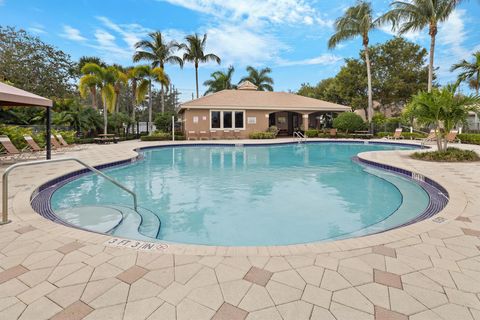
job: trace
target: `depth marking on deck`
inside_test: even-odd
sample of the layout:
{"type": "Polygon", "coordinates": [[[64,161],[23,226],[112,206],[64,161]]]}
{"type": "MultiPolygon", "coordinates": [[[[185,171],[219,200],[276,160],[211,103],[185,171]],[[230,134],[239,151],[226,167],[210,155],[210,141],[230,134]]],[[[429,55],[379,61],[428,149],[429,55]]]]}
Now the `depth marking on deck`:
{"type": "Polygon", "coordinates": [[[104,245],[112,247],[127,248],[134,249],[142,251],[151,251],[149,252],[158,251],[162,251],[168,249],[168,244],[149,242],[135,240],[131,240],[118,238],[112,238],[105,242],[104,245]]]}

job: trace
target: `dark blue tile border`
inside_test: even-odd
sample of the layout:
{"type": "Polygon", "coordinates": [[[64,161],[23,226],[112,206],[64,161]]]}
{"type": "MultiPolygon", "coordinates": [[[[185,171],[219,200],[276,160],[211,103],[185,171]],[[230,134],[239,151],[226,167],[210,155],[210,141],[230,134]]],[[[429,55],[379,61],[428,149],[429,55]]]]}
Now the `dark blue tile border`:
{"type": "MultiPolygon", "coordinates": [[[[448,192],[439,184],[430,178],[421,176],[423,180],[413,179],[414,173],[410,171],[395,167],[374,162],[356,157],[352,160],[403,176],[416,182],[428,193],[430,201],[428,206],[425,211],[415,218],[399,226],[377,232],[379,233],[405,226],[431,217],[442,210],[448,202],[448,192]]],[[[87,169],[82,169],[61,176],[47,182],[39,187],[32,193],[31,200],[31,207],[40,215],[47,219],[60,224],[78,229],[85,230],[85,229],[71,224],[58,217],[51,208],[51,197],[56,190],[66,184],[76,179],[88,174],[93,174],[87,169]]],[[[144,158],[141,151],[161,148],[182,147],[231,147],[242,146],[249,147],[298,144],[298,142],[260,143],[247,143],[237,142],[235,143],[197,143],[179,144],[179,143],[160,145],[147,146],[133,149],[140,154],[133,158],[94,166],[99,170],[127,165],[144,158]]],[[[410,143],[403,143],[383,141],[351,140],[319,140],[303,142],[310,144],[341,143],[339,144],[375,144],[380,145],[385,144],[390,145],[407,146],[417,148],[421,148],[419,145],[410,143]]]]}

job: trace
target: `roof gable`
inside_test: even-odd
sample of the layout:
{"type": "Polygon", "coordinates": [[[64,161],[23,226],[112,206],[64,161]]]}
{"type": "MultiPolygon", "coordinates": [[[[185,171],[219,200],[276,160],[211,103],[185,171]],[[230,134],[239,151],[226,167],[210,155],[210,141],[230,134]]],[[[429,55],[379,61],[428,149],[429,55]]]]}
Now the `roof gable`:
{"type": "Polygon", "coordinates": [[[251,90],[223,90],[218,92],[181,104],[180,109],[202,109],[225,108],[260,109],[291,110],[333,111],[351,111],[350,107],[334,103],[321,100],[298,95],[293,93],[281,92],[274,92],[251,90]]]}

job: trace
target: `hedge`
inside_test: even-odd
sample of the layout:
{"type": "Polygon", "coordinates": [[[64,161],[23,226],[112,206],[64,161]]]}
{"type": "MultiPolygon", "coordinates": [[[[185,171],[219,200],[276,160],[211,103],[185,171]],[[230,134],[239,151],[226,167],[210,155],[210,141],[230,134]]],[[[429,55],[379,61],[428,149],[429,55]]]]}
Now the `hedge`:
{"type": "MultiPolygon", "coordinates": [[[[416,132],[411,133],[409,132],[402,132],[401,136],[405,139],[419,139],[426,138],[428,134],[424,134],[416,132]]],[[[394,133],[390,132],[379,132],[375,134],[376,137],[381,138],[389,136],[393,136],[394,133]]]]}
{"type": "MultiPolygon", "coordinates": [[[[167,141],[172,140],[172,136],[170,133],[156,132],[149,136],[141,136],[140,139],[142,141],[167,141]]],[[[183,135],[176,134],[175,136],[175,140],[185,140],[185,136],[183,135]]]]}
{"type": "Polygon", "coordinates": [[[274,139],[276,136],[277,135],[273,132],[253,132],[249,134],[249,138],[252,139],[274,139]]]}
{"type": "Polygon", "coordinates": [[[461,141],[463,143],[480,145],[480,134],[459,134],[458,137],[461,141]]]}

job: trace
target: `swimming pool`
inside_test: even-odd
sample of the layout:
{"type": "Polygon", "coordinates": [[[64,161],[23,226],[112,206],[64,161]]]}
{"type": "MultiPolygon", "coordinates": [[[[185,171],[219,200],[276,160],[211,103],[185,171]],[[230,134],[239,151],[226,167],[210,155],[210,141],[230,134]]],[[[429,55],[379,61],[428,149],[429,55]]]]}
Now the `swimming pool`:
{"type": "Polygon", "coordinates": [[[138,194],[140,207],[139,214],[132,212],[130,195],[121,191],[97,175],[83,175],[58,187],[51,197],[51,206],[56,215],[68,223],[85,229],[138,239],[154,238],[171,242],[195,244],[235,246],[285,245],[354,237],[383,231],[413,221],[429,207],[429,194],[417,183],[400,175],[363,165],[353,159],[359,153],[367,151],[406,150],[413,147],[390,144],[329,143],[309,143],[260,146],[222,146],[206,145],[153,148],[141,151],[144,158],[131,164],[105,170],[110,175],[138,194]]]}

